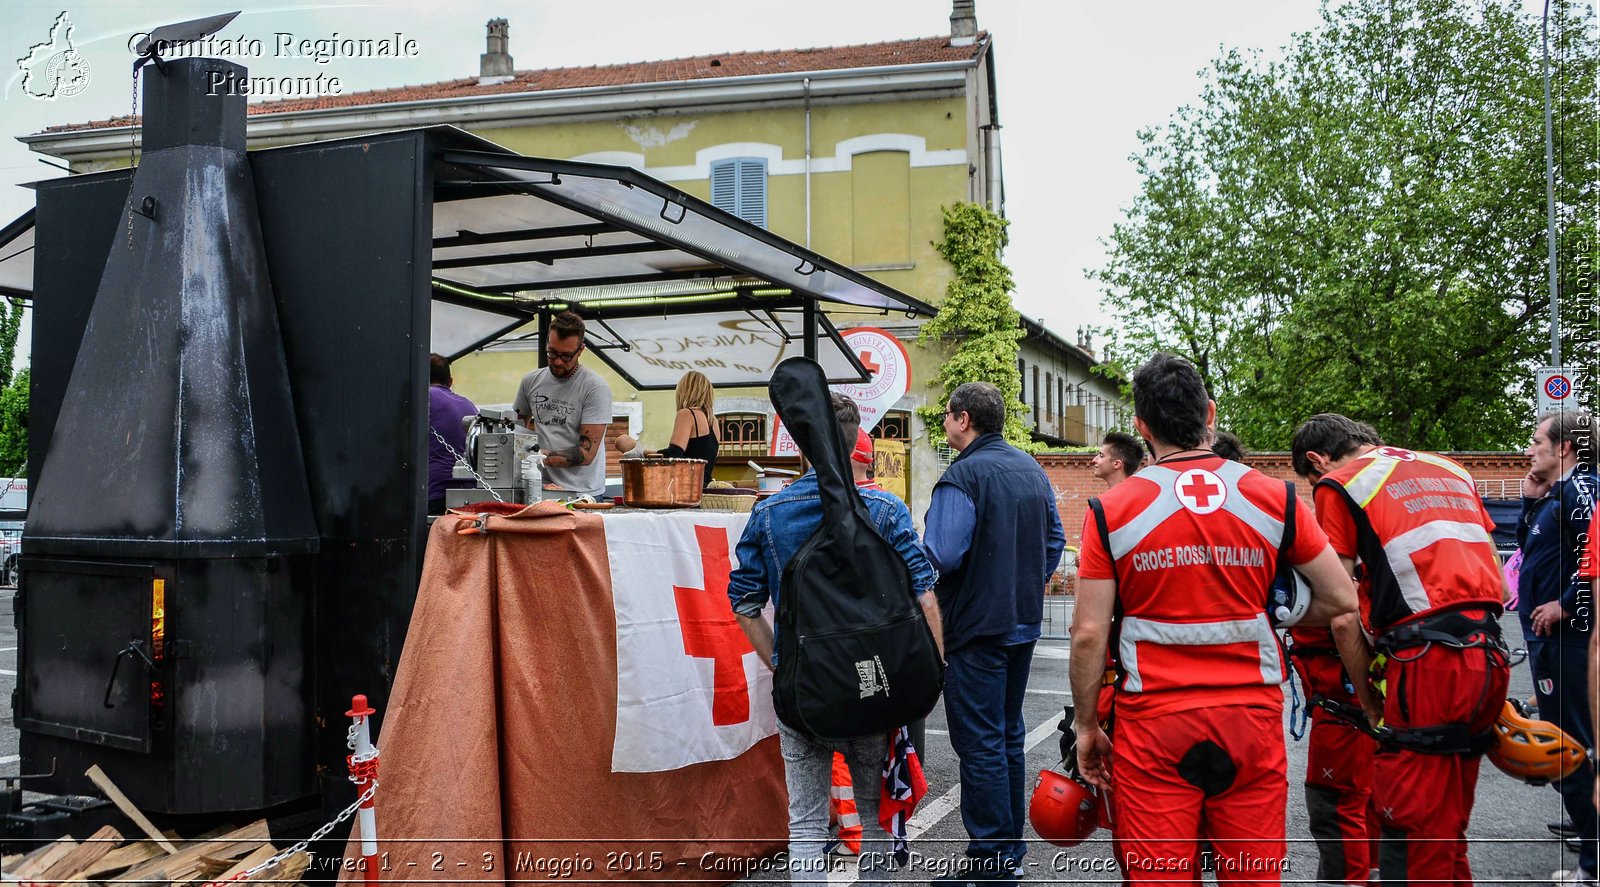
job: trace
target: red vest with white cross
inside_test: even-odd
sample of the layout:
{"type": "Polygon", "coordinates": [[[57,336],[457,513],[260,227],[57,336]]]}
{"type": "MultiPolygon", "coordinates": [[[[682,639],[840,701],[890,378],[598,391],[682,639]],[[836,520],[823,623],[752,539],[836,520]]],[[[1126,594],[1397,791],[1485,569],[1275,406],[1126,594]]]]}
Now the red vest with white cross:
{"type": "Polygon", "coordinates": [[[1174,459],[1146,468],[1102,496],[1120,608],[1116,657],[1121,672],[1117,710],[1151,715],[1211,705],[1248,704],[1282,706],[1279,685],[1287,674],[1282,649],[1265,613],[1265,600],[1276,570],[1287,499],[1285,485],[1236,462],[1206,456],[1174,459]]]}

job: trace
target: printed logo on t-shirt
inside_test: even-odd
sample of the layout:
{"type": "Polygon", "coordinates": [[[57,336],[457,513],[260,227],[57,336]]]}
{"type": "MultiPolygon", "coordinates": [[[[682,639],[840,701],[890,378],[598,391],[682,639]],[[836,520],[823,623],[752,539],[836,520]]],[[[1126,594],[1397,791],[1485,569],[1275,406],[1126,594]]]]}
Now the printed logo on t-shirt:
{"type": "Polygon", "coordinates": [[[1175,483],[1174,491],[1179,500],[1186,509],[1197,514],[1209,514],[1221,508],[1226,498],[1226,486],[1217,475],[1205,469],[1195,468],[1181,473],[1175,483]]]}
{"type": "Polygon", "coordinates": [[[564,425],[568,424],[575,411],[576,405],[567,401],[554,399],[544,394],[534,394],[531,399],[535,422],[541,425],[564,425]]]}

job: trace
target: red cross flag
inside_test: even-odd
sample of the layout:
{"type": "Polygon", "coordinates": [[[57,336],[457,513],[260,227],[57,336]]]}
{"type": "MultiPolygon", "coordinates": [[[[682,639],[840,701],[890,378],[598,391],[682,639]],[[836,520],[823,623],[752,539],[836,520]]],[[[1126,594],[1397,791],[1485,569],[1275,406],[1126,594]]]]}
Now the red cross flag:
{"type": "Polygon", "coordinates": [[[771,672],[759,660],[735,620],[727,596],[728,574],[736,562],[731,551],[748,515],[707,512],[691,521],[669,520],[666,515],[626,514],[607,518],[607,549],[617,619],[618,709],[612,764],[613,772],[652,772],[670,770],[701,762],[733,759],[777,730],[771,698],[771,672]]]}

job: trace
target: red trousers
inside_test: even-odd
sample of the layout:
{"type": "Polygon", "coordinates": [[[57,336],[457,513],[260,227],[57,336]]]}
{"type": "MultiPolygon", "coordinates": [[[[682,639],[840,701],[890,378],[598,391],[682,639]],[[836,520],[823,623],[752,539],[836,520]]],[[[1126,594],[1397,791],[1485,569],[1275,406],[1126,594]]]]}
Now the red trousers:
{"type": "MultiPolygon", "coordinates": [[[[1374,757],[1378,745],[1369,735],[1321,708],[1312,707],[1305,788],[1310,831],[1317,843],[1319,856],[1318,881],[1366,885],[1377,862],[1380,825],[1373,793],[1374,757]]],[[[1296,654],[1293,660],[1308,699],[1317,694],[1336,703],[1358,706],[1337,653],[1316,651],[1296,654]]]]}
{"type": "Polygon", "coordinates": [[[1308,764],[1305,780],[1307,809],[1311,834],[1316,839],[1319,855],[1318,881],[1366,885],[1377,862],[1380,825],[1373,789],[1376,742],[1358,729],[1321,710],[1313,711],[1308,754],[1308,764]]]}
{"type": "Polygon", "coordinates": [[[1119,716],[1112,745],[1112,776],[1115,789],[1115,833],[1119,859],[1128,883],[1179,882],[1200,883],[1195,864],[1199,838],[1207,838],[1213,846],[1217,882],[1225,884],[1278,884],[1284,869],[1287,784],[1281,710],[1249,706],[1216,706],[1149,717],[1119,716]]]}
{"type": "MultiPolygon", "coordinates": [[[[1379,865],[1384,884],[1453,881],[1458,884],[1471,884],[1465,832],[1471,814],[1482,754],[1432,754],[1385,746],[1375,756],[1375,797],[1384,833],[1379,865]]],[[[1496,721],[1505,698],[1510,670],[1502,656],[1483,648],[1458,649],[1435,644],[1422,653],[1421,648],[1400,651],[1398,659],[1391,657],[1385,670],[1385,725],[1394,728],[1465,724],[1475,733],[1486,730],[1496,721]]]]}

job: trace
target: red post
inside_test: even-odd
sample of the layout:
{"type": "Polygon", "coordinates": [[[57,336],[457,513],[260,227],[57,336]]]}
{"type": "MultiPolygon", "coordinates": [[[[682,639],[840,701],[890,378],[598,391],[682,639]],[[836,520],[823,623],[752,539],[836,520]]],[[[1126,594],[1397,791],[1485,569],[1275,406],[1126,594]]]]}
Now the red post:
{"type": "Polygon", "coordinates": [[[370,785],[374,792],[362,801],[358,810],[358,822],[361,835],[361,848],[365,881],[369,885],[377,885],[379,864],[375,817],[376,789],[379,760],[378,751],[372,744],[369,717],[377,712],[368,705],[367,696],[357,693],[352,700],[352,708],[346,713],[354,722],[354,753],[347,758],[351,781],[355,784],[359,797],[366,794],[370,785]]]}

